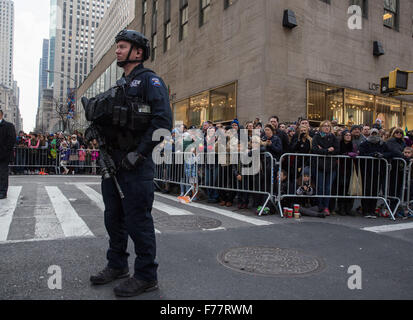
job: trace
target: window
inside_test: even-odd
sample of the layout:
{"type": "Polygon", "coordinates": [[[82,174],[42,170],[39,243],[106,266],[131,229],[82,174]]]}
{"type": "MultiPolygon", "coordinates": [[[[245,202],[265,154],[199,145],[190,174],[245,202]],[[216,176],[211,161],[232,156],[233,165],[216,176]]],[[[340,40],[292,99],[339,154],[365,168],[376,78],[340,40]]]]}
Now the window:
{"type": "Polygon", "coordinates": [[[151,57],[152,61],[154,61],[156,57],[157,51],[157,35],[156,33],[152,35],[152,42],[151,40],[152,44],[151,57]]]}
{"type": "Polygon", "coordinates": [[[174,125],[182,124],[182,123],[188,126],[194,125],[198,126],[208,119],[214,122],[226,122],[230,121],[236,117],[236,82],[214,89],[205,91],[201,93],[179,101],[173,104],[174,125]]]}
{"type": "Polygon", "coordinates": [[[164,49],[165,52],[169,50],[171,46],[171,22],[169,21],[165,23],[165,30],[164,49]]]}
{"type": "Polygon", "coordinates": [[[211,3],[210,5],[210,0],[200,0],[200,26],[204,25],[208,20],[209,15],[210,11],[211,3]]]}
{"type": "Polygon", "coordinates": [[[234,4],[237,0],[224,0],[224,9],[226,9],[230,6],[234,4]]]}
{"type": "MultiPolygon", "coordinates": [[[[378,96],[369,93],[354,89],[345,88],[323,83],[314,82],[309,80],[307,83],[308,92],[307,99],[307,117],[314,124],[319,123],[324,120],[337,120],[340,125],[345,125],[350,128],[353,124],[366,124],[371,126],[377,118],[381,119],[384,128],[389,129],[395,126],[401,126],[403,123],[403,114],[400,100],[378,96]]],[[[412,114],[413,110],[407,110],[412,114]]],[[[405,121],[408,121],[408,117],[406,117],[405,121]]]]}
{"type": "Polygon", "coordinates": [[[383,16],[384,26],[397,30],[398,30],[398,16],[399,4],[399,0],[384,0],[384,12],[383,16]]]}
{"type": "Polygon", "coordinates": [[[145,36],[146,30],[146,25],[145,21],[147,12],[147,2],[148,1],[144,0],[142,2],[142,20],[141,31],[145,36]]]}
{"type": "Polygon", "coordinates": [[[359,6],[362,10],[362,15],[364,18],[368,18],[368,0],[350,0],[350,5],[355,5],[359,6]]]}
{"type": "Polygon", "coordinates": [[[171,0],[165,0],[165,10],[164,21],[165,19],[164,26],[164,52],[165,52],[170,49],[171,43],[171,0]]]}
{"type": "Polygon", "coordinates": [[[152,51],[151,60],[154,61],[156,57],[157,41],[157,16],[158,4],[158,0],[153,0],[152,20],[152,25],[151,36],[152,42],[152,51]]]}
{"type": "Polygon", "coordinates": [[[179,39],[180,41],[186,38],[188,34],[188,22],[189,18],[188,11],[188,0],[180,0],[180,24],[179,39]]]}

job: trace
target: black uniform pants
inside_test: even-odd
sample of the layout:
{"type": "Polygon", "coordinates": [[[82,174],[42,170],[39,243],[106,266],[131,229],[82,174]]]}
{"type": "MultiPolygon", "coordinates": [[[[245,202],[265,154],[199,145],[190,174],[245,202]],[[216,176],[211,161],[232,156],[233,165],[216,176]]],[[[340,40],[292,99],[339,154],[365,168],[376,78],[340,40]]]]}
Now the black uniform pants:
{"type": "Polygon", "coordinates": [[[157,269],[158,265],[155,261],[156,253],[156,243],[153,219],[151,213],[154,197],[154,184],[153,180],[143,179],[134,171],[121,171],[117,175],[118,182],[125,196],[122,201],[114,183],[113,179],[107,179],[102,181],[102,193],[105,206],[104,218],[107,231],[110,238],[109,243],[109,248],[107,252],[108,267],[116,269],[126,268],[129,265],[127,260],[129,255],[127,252],[128,236],[133,240],[136,255],[134,267],[134,277],[141,280],[148,281],[157,280],[157,269]]]}
{"type": "Polygon", "coordinates": [[[9,162],[8,160],[4,161],[5,160],[1,160],[0,163],[0,195],[7,195],[8,185],[8,180],[9,170],[8,166],[9,162]]]}

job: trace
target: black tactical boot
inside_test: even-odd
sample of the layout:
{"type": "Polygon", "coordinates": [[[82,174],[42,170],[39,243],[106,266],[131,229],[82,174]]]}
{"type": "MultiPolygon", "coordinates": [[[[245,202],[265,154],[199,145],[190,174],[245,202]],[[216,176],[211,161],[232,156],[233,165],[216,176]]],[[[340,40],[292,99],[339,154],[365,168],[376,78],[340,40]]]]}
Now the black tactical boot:
{"type": "Polygon", "coordinates": [[[139,295],[145,292],[148,292],[153,291],[158,289],[158,284],[156,280],[147,282],[147,281],[140,280],[135,278],[136,277],[131,277],[114,288],[114,292],[116,296],[123,297],[131,297],[139,295]]]}
{"type": "Polygon", "coordinates": [[[129,277],[129,269],[127,268],[119,270],[117,269],[112,269],[108,267],[107,267],[101,271],[96,275],[90,277],[90,282],[91,280],[92,284],[99,285],[106,284],[111,282],[117,279],[121,279],[124,278],[129,277]]]}

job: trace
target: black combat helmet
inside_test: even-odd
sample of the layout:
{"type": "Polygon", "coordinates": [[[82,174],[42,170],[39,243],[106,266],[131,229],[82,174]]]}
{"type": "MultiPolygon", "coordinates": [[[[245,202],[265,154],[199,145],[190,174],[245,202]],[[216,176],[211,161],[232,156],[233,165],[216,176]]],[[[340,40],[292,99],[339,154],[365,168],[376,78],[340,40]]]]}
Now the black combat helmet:
{"type": "Polygon", "coordinates": [[[148,60],[150,56],[150,44],[148,39],[142,34],[141,33],[134,30],[130,30],[124,29],[116,36],[115,41],[117,43],[120,41],[126,41],[132,44],[131,49],[126,60],[121,62],[118,62],[118,65],[121,67],[131,62],[142,62],[148,60]],[[133,46],[144,49],[143,50],[143,57],[142,61],[133,60],[129,60],[130,56],[133,46]]]}

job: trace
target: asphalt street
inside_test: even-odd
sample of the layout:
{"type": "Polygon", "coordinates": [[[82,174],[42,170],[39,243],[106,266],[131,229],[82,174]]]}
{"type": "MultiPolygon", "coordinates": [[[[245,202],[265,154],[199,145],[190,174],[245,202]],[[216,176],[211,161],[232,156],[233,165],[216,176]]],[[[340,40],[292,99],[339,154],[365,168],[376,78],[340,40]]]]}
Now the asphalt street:
{"type": "MultiPolygon", "coordinates": [[[[413,299],[413,232],[412,221],[407,220],[394,222],[384,218],[375,220],[358,217],[347,217],[332,216],[325,219],[303,217],[299,219],[282,219],[278,216],[256,216],[252,210],[241,210],[198,202],[188,205],[178,203],[175,196],[157,194],[153,211],[157,238],[157,251],[159,290],[133,298],[137,300],[256,300],[347,299],[413,299]]],[[[89,276],[104,267],[108,240],[104,226],[99,177],[11,176],[8,200],[0,202],[0,300],[26,299],[77,300],[106,300],[117,299],[112,292],[118,281],[104,286],[91,286],[89,276]],[[55,281],[61,272],[61,286],[55,281]]],[[[129,243],[130,269],[133,270],[133,244],[129,243]]]]}

